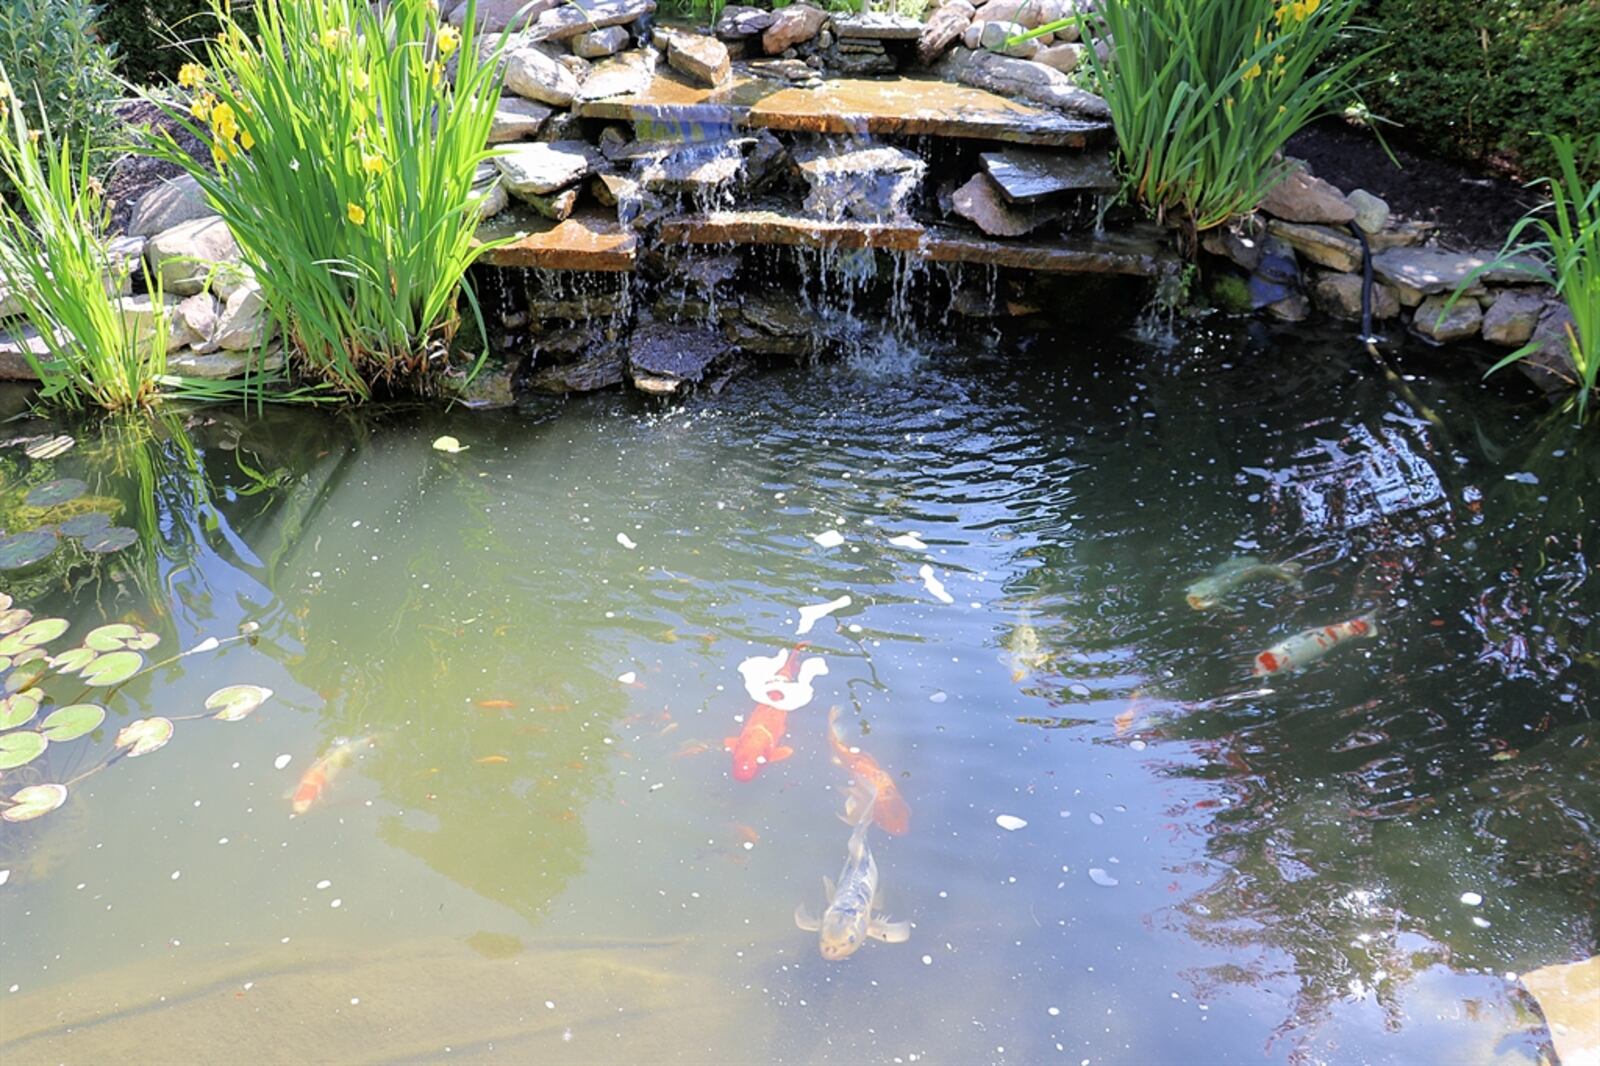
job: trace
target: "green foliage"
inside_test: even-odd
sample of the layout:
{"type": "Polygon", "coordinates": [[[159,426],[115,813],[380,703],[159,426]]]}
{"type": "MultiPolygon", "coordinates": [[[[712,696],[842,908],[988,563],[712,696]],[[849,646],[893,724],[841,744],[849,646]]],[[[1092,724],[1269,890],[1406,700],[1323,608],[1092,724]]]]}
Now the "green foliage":
{"type": "MultiPolygon", "coordinates": [[[[99,19],[100,36],[121,56],[123,76],[136,83],[149,84],[174,79],[186,56],[178,42],[196,42],[215,33],[217,28],[210,0],[109,0],[99,19]]],[[[239,0],[233,7],[233,16],[247,33],[255,32],[254,14],[249,0],[239,0]]]]}
{"type": "MultiPolygon", "coordinates": [[[[1557,174],[1539,180],[1549,188],[1551,202],[1525,216],[1514,226],[1501,253],[1493,262],[1473,272],[1451,296],[1451,306],[1484,273],[1499,266],[1515,265],[1532,257],[1549,265],[1529,271],[1554,287],[1573,317],[1565,332],[1565,351],[1577,376],[1575,402],[1580,419],[1588,414],[1588,404],[1600,374],[1600,180],[1586,185],[1582,171],[1594,172],[1600,165],[1600,134],[1583,144],[1564,134],[1545,137],[1557,165],[1557,174]],[[1531,241],[1522,238],[1530,229],[1535,235],[1531,241]]],[[[1490,373],[1535,353],[1544,342],[1539,338],[1498,361],[1490,373]]]]}
{"type": "MultiPolygon", "coordinates": [[[[1464,158],[1504,163],[1528,175],[1556,173],[1559,163],[1539,130],[1593,130],[1600,114],[1600,0],[1480,0],[1471,4],[1447,0],[1363,0],[1357,18],[1385,33],[1389,48],[1365,70],[1372,80],[1363,91],[1374,113],[1404,126],[1407,134],[1431,149],[1464,158]]],[[[1600,178],[1600,162],[1582,173],[1589,180],[1600,178]]]]}
{"type": "Polygon", "coordinates": [[[0,67],[9,73],[29,127],[37,129],[47,122],[61,138],[79,144],[106,145],[116,122],[112,106],[120,94],[112,50],[101,45],[96,38],[96,18],[101,9],[87,0],[5,0],[0,6],[0,67]]]}
{"type": "Polygon", "coordinates": [[[473,245],[480,210],[472,189],[476,168],[492,154],[485,148],[500,90],[499,48],[481,56],[471,12],[461,32],[440,25],[437,7],[428,0],[395,0],[379,8],[358,0],[261,0],[255,10],[260,35],[251,35],[230,19],[222,0],[212,0],[224,28],[180,73],[179,83],[192,91],[188,108],[152,97],[169,115],[210,146],[216,172],[195,162],[167,135],[146,149],[192,174],[225,220],[262,287],[267,305],[282,323],[290,355],[299,372],[356,398],[367,397],[376,384],[427,390],[436,378],[457,323],[466,270],[487,246],[473,245]],[[454,80],[443,75],[447,61],[457,63],[454,80]]]}
{"type": "Polygon", "coordinates": [[[1193,234],[1252,210],[1285,172],[1278,152],[1292,135],[1318,117],[1342,110],[1353,92],[1351,78],[1366,52],[1324,66],[1321,56],[1343,34],[1356,0],[1104,0],[1098,6],[1099,27],[1085,19],[1084,32],[1110,36],[1116,47],[1106,59],[1091,48],[1085,56],[1111,109],[1129,186],[1134,195],[1160,217],[1173,217],[1193,234]]]}

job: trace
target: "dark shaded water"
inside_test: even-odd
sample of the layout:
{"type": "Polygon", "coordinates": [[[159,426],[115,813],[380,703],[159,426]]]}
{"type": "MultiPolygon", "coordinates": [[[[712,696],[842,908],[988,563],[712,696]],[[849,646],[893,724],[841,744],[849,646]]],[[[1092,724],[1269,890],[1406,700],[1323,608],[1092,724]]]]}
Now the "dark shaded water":
{"type": "Polygon", "coordinates": [[[128,718],[192,713],[222,684],[263,683],[276,695],[242,723],[182,722],[168,748],[83,780],[61,811],[0,833],[0,1050],[9,1062],[198,1057],[335,1060],[997,1062],[1534,1061],[1548,1036],[1515,975],[1597,953],[1596,588],[1584,560],[1599,466],[1593,441],[1540,418],[1515,390],[1412,352],[1428,380],[1388,381],[1346,337],[1211,331],[1161,349],[1125,337],[1039,342],[763,375],[672,410],[613,394],[522,412],[177,412],[152,429],[78,429],[79,447],[46,463],[0,448],[6,489],[70,474],[121,500],[143,544],[97,565],[66,557],[0,586],[81,632],[110,619],[137,620],[174,652],[258,621],[261,640],[183,659],[116,692],[107,728],[24,769],[62,781],[99,758],[128,718]],[[914,922],[911,938],[827,963],[791,917],[843,863],[846,836],[825,724],[833,705],[848,739],[886,767],[912,810],[908,834],[870,833],[889,916],[914,922]],[[788,717],[790,757],[736,783],[721,744],[753,709],[736,667],[794,644],[800,607],[851,597],[803,638],[828,665],[811,703],[788,717]],[[1296,632],[1373,611],[1381,634],[1264,685],[1249,676],[1254,654],[1296,632]],[[1210,613],[1184,602],[1189,581],[1240,553],[1301,564],[1303,585],[1253,584],[1210,613]],[[284,794],[337,737],[376,737],[301,817],[284,794]],[[470,447],[450,456],[429,447],[444,432],[470,447]]]}

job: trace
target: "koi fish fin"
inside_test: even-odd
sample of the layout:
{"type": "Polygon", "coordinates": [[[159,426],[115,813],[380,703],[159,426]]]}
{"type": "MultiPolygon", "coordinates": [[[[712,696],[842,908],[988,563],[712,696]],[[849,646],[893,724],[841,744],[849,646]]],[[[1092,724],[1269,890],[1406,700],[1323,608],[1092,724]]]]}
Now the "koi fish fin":
{"type": "Polygon", "coordinates": [[[794,749],[789,746],[780,746],[772,751],[768,758],[768,763],[773,763],[787,759],[794,754],[794,749]]]}
{"type": "Polygon", "coordinates": [[[815,916],[805,904],[801,903],[796,908],[794,914],[795,923],[800,930],[811,932],[818,932],[821,928],[821,920],[815,916]]]}
{"type": "Polygon", "coordinates": [[[910,924],[906,922],[887,922],[880,918],[873,918],[867,929],[868,936],[886,943],[901,943],[907,941],[910,936],[910,924]]]}
{"type": "Polygon", "coordinates": [[[825,897],[831,905],[836,895],[836,886],[832,879],[825,875],[822,878],[825,890],[825,897]]]}

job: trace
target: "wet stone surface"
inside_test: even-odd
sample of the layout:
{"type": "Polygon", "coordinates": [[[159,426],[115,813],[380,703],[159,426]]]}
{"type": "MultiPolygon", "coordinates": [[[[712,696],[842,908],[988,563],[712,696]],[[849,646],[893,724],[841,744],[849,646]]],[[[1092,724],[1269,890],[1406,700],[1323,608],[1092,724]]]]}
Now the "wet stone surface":
{"type": "Polygon", "coordinates": [[[1009,202],[1021,204],[1033,203],[1063,192],[1114,192],[1120,185],[1109,155],[1102,153],[1066,153],[1008,149],[1001,152],[987,152],[979,155],[985,170],[1009,202]]]}
{"type": "Polygon", "coordinates": [[[854,147],[848,144],[823,143],[795,150],[793,158],[809,189],[803,205],[807,213],[830,219],[849,217],[867,220],[890,219],[907,216],[909,202],[916,192],[927,170],[927,165],[918,155],[890,146],[854,147]]]}

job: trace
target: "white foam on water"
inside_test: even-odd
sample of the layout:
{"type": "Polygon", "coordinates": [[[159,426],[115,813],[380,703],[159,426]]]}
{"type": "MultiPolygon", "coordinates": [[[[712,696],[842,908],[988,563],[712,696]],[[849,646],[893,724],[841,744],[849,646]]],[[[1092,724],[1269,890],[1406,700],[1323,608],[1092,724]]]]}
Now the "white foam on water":
{"type": "Polygon", "coordinates": [[[638,546],[627,534],[619,532],[616,536],[617,543],[628,550],[633,550],[638,546]]]}
{"type": "Polygon", "coordinates": [[[637,672],[630,671],[622,674],[617,677],[617,681],[625,685],[631,685],[635,683],[637,679],[637,672]]]}
{"type": "Polygon", "coordinates": [[[809,633],[817,621],[839,610],[851,605],[853,601],[850,596],[845,595],[823,604],[803,606],[799,610],[800,620],[797,630],[797,635],[803,635],[809,633]]]}
{"type": "Polygon", "coordinates": [[[811,539],[820,546],[824,548],[838,547],[844,543],[844,537],[836,530],[831,529],[815,535],[811,539]]]}
{"type": "Polygon", "coordinates": [[[949,604],[954,603],[954,598],[949,594],[944,585],[935,575],[933,569],[930,565],[924,564],[918,571],[927,590],[942,603],[949,604]]]}
{"type": "Polygon", "coordinates": [[[889,538],[889,543],[898,547],[919,551],[927,551],[929,546],[920,539],[919,533],[909,532],[889,538]]]}

